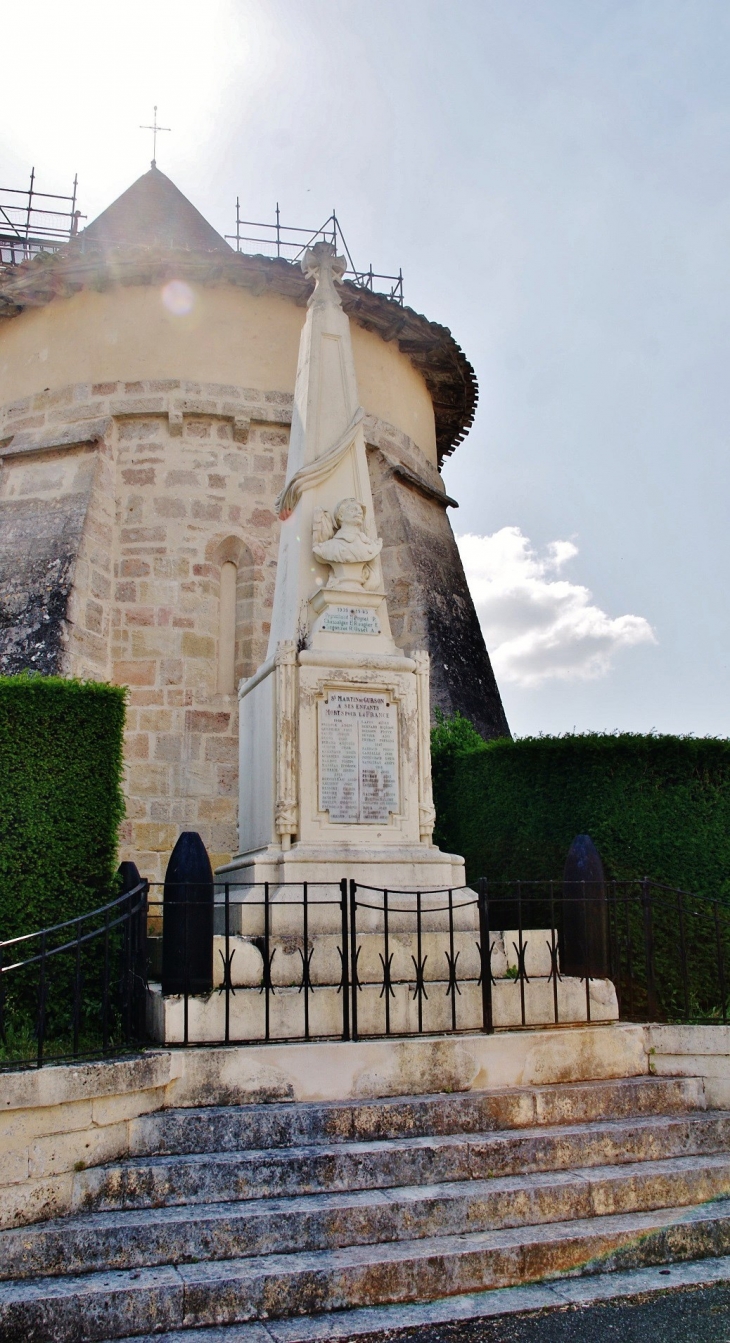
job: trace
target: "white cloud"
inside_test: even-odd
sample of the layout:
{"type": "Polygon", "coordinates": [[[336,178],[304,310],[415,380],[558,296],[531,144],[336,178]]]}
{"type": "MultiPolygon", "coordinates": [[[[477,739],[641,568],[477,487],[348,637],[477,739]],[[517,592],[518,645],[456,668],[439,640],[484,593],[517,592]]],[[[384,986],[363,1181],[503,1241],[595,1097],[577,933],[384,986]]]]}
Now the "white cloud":
{"type": "Polygon", "coordinates": [[[613,618],[592,602],[589,589],[559,576],[563,567],[579,553],[572,541],[551,541],[541,556],[518,527],[505,527],[489,536],[466,534],[456,538],[484,635],[498,679],[531,688],[548,679],[594,679],[609,672],[615,652],[639,644],[656,642],[654,631],[646,618],[628,614],[613,618]]]}

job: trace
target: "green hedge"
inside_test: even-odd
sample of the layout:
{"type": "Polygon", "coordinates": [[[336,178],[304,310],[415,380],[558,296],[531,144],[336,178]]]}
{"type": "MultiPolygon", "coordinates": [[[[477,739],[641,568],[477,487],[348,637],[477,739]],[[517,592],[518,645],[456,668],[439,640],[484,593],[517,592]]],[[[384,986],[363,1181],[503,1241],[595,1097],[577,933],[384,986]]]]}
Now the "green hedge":
{"type": "Polygon", "coordinates": [[[441,847],[465,856],[469,881],[483,875],[493,880],[560,878],[571,840],[579,833],[591,834],[611,878],[624,879],[644,876],[702,894],[730,894],[730,741],[724,739],[625,734],[592,734],[484,742],[464,719],[442,720],[433,733],[434,792],[438,819],[435,840],[441,847]]]}
{"type": "Polygon", "coordinates": [[[116,859],[118,827],[124,811],[122,791],[122,745],[126,690],[117,686],[34,675],[0,677],[0,939],[17,936],[93,908],[113,881],[116,859]]]}

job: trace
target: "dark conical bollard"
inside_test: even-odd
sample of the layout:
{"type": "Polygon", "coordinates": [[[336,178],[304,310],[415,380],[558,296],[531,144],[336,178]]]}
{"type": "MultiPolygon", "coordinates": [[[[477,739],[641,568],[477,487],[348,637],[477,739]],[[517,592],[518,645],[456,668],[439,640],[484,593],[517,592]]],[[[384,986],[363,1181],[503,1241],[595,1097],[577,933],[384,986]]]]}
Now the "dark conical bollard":
{"type": "Polygon", "coordinates": [[[163,913],[162,994],[208,994],[213,986],[213,926],[214,890],[212,867],[204,844],[198,832],[183,832],[175,845],[167,867],[164,886],[163,913]]]}
{"type": "MultiPolygon", "coordinates": [[[[131,996],[129,1021],[132,1035],[137,1039],[144,1039],[146,1032],[146,989],[148,977],[147,906],[140,894],[121,906],[126,916],[130,916],[124,926],[129,940],[125,957],[126,964],[131,974],[131,983],[126,986],[131,996]]],[[[120,895],[124,895],[138,888],[143,880],[134,861],[124,860],[119,866],[117,873],[120,883],[120,895]]]]}
{"type": "Polygon", "coordinates": [[[120,863],[117,874],[121,883],[120,894],[125,894],[134,889],[140,884],[142,880],[137,867],[133,861],[126,860],[120,863]]]}
{"type": "Polygon", "coordinates": [[[562,974],[583,977],[587,974],[593,978],[606,978],[609,974],[608,919],[604,870],[599,853],[589,835],[577,835],[570,848],[563,873],[563,930],[560,960],[562,974]]]}

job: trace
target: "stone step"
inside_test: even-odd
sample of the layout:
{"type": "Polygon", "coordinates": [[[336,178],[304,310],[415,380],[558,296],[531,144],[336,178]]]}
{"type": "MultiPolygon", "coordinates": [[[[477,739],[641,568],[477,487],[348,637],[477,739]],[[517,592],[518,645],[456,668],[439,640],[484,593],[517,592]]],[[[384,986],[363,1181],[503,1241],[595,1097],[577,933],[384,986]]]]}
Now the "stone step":
{"type": "Polygon", "coordinates": [[[188,1206],[90,1214],[0,1233],[0,1279],[18,1279],[238,1258],[467,1233],[671,1207],[685,1207],[730,1195],[730,1154],[690,1157],[435,1185],[238,1203],[197,1205],[192,1217],[188,1206]]]}
{"type": "Polygon", "coordinates": [[[529,1343],[615,1338],[683,1343],[692,1338],[702,1343],[725,1340],[730,1284],[730,1257],[674,1262],[670,1268],[648,1267],[577,1277],[563,1277],[540,1283],[451,1296],[424,1303],[382,1305],[258,1322],[178,1330],[117,1341],[123,1343],[259,1343],[329,1343],[357,1343],[448,1343],[478,1339],[485,1343],[505,1343],[506,1338],[529,1343]]]}
{"type": "Polygon", "coordinates": [[[133,1272],[109,1272],[8,1283],[0,1286],[0,1336],[9,1343],[22,1339],[40,1343],[91,1343],[133,1335],[348,1309],[379,1304],[433,1300],[444,1296],[495,1289],[545,1278],[564,1272],[592,1273],[727,1254],[730,1249],[730,1200],[694,1208],[671,1208],[524,1227],[333,1250],[139,1269],[133,1272]]]}
{"type": "Polygon", "coordinates": [[[73,1211],[158,1207],[171,1204],[223,1202],[364,1189],[378,1189],[476,1179],[515,1174],[724,1152],[730,1149],[730,1112],[699,1111],[682,1115],[651,1115],[584,1124],[368,1142],[324,1143],[289,1148],[136,1158],[79,1172],[74,1179],[73,1211]]]}
{"type": "Polygon", "coordinates": [[[693,1078],[636,1077],[626,1079],[450,1094],[317,1104],[278,1103],[162,1111],[136,1119],[131,1127],[131,1150],[134,1155],[236,1151],[351,1140],[367,1140],[479,1132],[503,1129],[595,1121],[605,1118],[677,1113],[705,1108],[702,1080],[693,1078]]]}

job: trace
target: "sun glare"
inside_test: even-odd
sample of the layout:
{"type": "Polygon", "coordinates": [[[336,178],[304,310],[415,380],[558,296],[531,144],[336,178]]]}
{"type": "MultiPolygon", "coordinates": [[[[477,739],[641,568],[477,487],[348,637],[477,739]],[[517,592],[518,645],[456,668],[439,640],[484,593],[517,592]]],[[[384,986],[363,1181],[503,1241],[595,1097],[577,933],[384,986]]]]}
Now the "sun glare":
{"type": "Polygon", "coordinates": [[[195,294],[188,284],[180,280],[172,280],[166,284],[162,290],[162,302],[167,311],[175,316],[184,316],[189,314],[193,309],[195,302],[195,294]]]}

